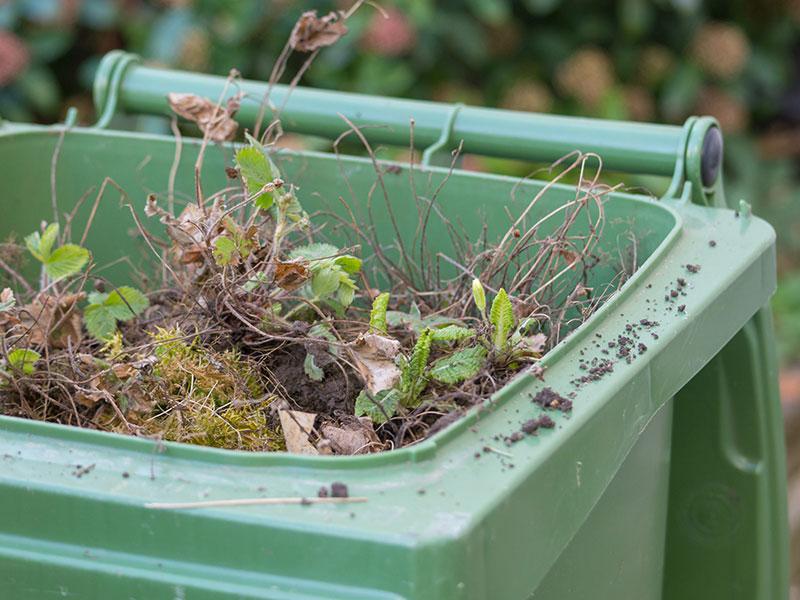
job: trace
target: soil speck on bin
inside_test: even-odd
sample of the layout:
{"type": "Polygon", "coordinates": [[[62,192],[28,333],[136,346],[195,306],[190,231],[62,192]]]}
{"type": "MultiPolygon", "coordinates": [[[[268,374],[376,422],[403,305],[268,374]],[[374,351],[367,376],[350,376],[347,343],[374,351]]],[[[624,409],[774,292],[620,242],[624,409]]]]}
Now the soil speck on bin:
{"type": "Polygon", "coordinates": [[[85,466],[79,465],[81,464],[76,465],[75,469],[71,474],[77,478],[80,478],[85,475],[89,474],[95,467],[95,463],[85,466]]]}
{"type": "Polygon", "coordinates": [[[563,412],[569,412],[572,408],[572,402],[560,394],[556,392],[550,387],[546,387],[539,391],[533,398],[533,402],[539,405],[543,408],[552,408],[561,410],[563,412]]]}
{"type": "Polygon", "coordinates": [[[349,494],[347,485],[341,482],[333,482],[331,485],[331,496],[337,498],[345,498],[349,497],[349,494]]]}

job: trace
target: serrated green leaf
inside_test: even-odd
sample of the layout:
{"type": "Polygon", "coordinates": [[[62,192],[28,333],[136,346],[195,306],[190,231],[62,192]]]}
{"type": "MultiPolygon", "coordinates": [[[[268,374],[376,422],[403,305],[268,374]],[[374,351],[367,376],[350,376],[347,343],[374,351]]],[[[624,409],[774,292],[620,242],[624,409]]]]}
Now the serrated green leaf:
{"type": "Polygon", "coordinates": [[[431,348],[432,340],[432,333],[430,329],[426,328],[421,333],[413,349],[410,357],[401,366],[401,388],[404,393],[402,399],[404,404],[411,407],[417,406],[419,396],[427,385],[426,370],[431,348]]]}
{"type": "Polygon", "coordinates": [[[380,390],[374,397],[371,397],[368,391],[362,390],[357,397],[355,405],[355,416],[367,416],[377,425],[383,424],[395,415],[401,398],[400,392],[396,389],[380,390]]]}
{"type": "Polygon", "coordinates": [[[59,232],[59,225],[56,223],[52,223],[47,226],[41,237],[39,251],[45,261],[51,256],[52,249],[57,239],[59,232]]]}
{"type": "Polygon", "coordinates": [[[214,246],[212,250],[212,255],[217,265],[224,266],[231,264],[237,249],[235,242],[230,237],[224,236],[219,236],[214,241],[214,246]]]}
{"type": "Polygon", "coordinates": [[[313,355],[311,353],[307,353],[304,362],[304,372],[312,381],[319,382],[324,379],[324,371],[316,365],[313,355]]]}
{"type": "Polygon", "coordinates": [[[92,304],[84,309],[84,322],[90,335],[96,339],[104,341],[111,337],[117,331],[117,321],[109,309],[105,306],[101,304],[92,304]]]}
{"type": "Polygon", "coordinates": [[[465,381],[477,375],[486,360],[487,352],[483,346],[475,346],[458,351],[449,356],[439,359],[433,363],[429,372],[431,378],[442,383],[451,385],[465,381]]]}
{"type": "Polygon", "coordinates": [[[496,349],[504,349],[508,341],[509,335],[514,326],[513,307],[505,291],[502,287],[493,301],[490,313],[490,321],[493,327],[492,341],[496,349]]]}
{"type": "Polygon", "coordinates": [[[129,286],[122,286],[109,293],[103,304],[115,319],[121,321],[126,321],[131,319],[145,310],[149,305],[149,299],[141,291],[129,286]]]}
{"type": "Polygon", "coordinates": [[[387,291],[378,295],[373,301],[372,308],[370,314],[370,321],[369,323],[370,329],[376,332],[386,334],[387,332],[387,311],[390,295],[387,291]]]}
{"type": "Polygon", "coordinates": [[[432,340],[435,342],[456,342],[474,337],[477,333],[473,329],[457,325],[445,325],[447,326],[436,328],[432,328],[432,340]]]}
{"type": "Polygon", "coordinates": [[[313,294],[319,298],[324,298],[334,293],[339,288],[340,280],[338,269],[328,268],[317,270],[313,276],[311,282],[313,294]]]}
{"type": "Polygon", "coordinates": [[[50,277],[54,280],[58,280],[77,273],[89,262],[90,254],[88,250],[80,246],[73,244],[66,244],[61,246],[48,255],[44,262],[45,270],[50,277]]]}
{"type": "Polygon", "coordinates": [[[253,146],[247,146],[237,151],[235,159],[241,175],[247,187],[249,195],[253,195],[257,193],[267,184],[273,181],[272,169],[269,162],[265,154],[259,149],[253,146]]]}
{"type": "Polygon", "coordinates": [[[25,237],[25,244],[33,256],[42,262],[46,262],[51,254],[52,248],[58,236],[59,231],[59,227],[57,223],[52,223],[46,227],[44,232],[41,234],[37,231],[25,237]]]}
{"type": "Polygon", "coordinates": [[[33,350],[27,349],[15,349],[8,353],[8,362],[9,366],[20,370],[26,375],[32,374],[35,370],[35,363],[42,357],[39,353],[33,350]]]}

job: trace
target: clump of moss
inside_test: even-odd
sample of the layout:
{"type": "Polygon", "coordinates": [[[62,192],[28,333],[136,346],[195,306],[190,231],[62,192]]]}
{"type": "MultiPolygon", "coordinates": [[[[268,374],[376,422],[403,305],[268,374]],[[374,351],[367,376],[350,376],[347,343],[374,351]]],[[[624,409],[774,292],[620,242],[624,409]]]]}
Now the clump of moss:
{"type": "Polygon", "coordinates": [[[269,407],[275,396],[266,392],[254,365],[234,350],[216,351],[201,343],[197,336],[187,336],[178,328],[156,330],[151,336],[155,344],[153,374],[148,386],[142,390],[143,396],[151,400],[151,414],[139,423],[145,432],[160,435],[162,439],[221,448],[272,451],[282,449],[283,439],[279,430],[270,425],[269,407]]]}

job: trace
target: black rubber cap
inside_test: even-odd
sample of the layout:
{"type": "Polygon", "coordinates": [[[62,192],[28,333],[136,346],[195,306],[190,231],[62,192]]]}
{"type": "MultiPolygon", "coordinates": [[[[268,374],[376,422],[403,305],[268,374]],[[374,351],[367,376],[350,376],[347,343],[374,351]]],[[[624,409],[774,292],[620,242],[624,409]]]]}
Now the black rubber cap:
{"type": "Polygon", "coordinates": [[[718,178],[721,167],[723,155],[723,137],[718,127],[711,127],[706,133],[703,142],[701,160],[701,178],[703,186],[708,187],[712,186],[718,178]]]}

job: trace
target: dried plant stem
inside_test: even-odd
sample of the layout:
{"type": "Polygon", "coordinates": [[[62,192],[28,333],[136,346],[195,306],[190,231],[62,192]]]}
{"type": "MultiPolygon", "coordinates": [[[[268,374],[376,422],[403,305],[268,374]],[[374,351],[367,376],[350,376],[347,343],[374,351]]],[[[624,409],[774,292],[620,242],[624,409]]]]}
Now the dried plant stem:
{"type": "Polygon", "coordinates": [[[368,497],[276,497],[274,498],[250,498],[185,502],[158,502],[146,503],[144,507],[150,509],[170,510],[181,509],[192,509],[268,505],[300,505],[323,504],[345,504],[364,503],[368,501],[368,497]]]}

